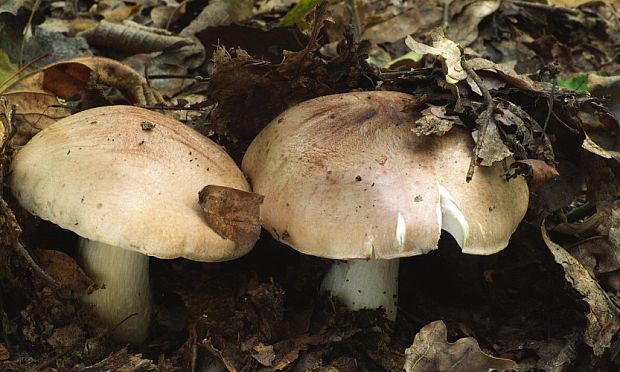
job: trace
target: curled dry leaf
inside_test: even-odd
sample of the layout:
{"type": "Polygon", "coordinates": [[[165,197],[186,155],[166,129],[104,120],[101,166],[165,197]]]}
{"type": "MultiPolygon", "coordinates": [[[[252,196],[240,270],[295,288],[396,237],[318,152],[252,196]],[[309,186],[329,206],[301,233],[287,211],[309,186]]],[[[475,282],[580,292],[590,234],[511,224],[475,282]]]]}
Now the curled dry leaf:
{"type": "Polygon", "coordinates": [[[408,35],[405,41],[406,45],[413,51],[423,54],[430,54],[438,57],[442,62],[446,76],[446,81],[450,84],[455,84],[462,80],[466,79],[468,75],[461,65],[462,50],[460,46],[451,40],[447,39],[441,32],[431,32],[432,41],[433,46],[429,46],[416,41],[408,35]]]}
{"type": "Polygon", "coordinates": [[[531,190],[535,190],[539,187],[547,182],[557,178],[560,176],[559,172],[553,167],[541,160],[533,159],[526,159],[522,160],[518,160],[510,166],[518,169],[520,174],[524,175],[528,181],[528,184],[531,190]]]}
{"type": "Polygon", "coordinates": [[[161,29],[144,26],[128,21],[121,23],[115,23],[104,21],[100,21],[97,26],[77,34],[83,37],[91,44],[99,47],[103,47],[119,51],[128,52],[133,54],[163,51],[177,49],[194,43],[191,38],[175,36],[167,31],[161,29]]]}
{"type": "Polygon", "coordinates": [[[454,124],[463,124],[459,117],[455,115],[453,116],[446,113],[446,106],[437,106],[428,104],[428,108],[422,110],[422,117],[415,121],[415,125],[411,130],[417,135],[442,135],[449,131],[454,124]]]}
{"type": "Polygon", "coordinates": [[[617,252],[610,243],[604,236],[599,236],[585,239],[573,245],[568,249],[569,253],[579,261],[589,272],[593,276],[611,272],[620,269],[620,252],[617,252]]]}
{"type": "Polygon", "coordinates": [[[192,35],[207,28],[207,27],[228,25],[235,22],[241,22],[253,16],[254,0],[216,0],[210,2],[202,11],[186,28],[181,31],[180,35],[192,35]]]}
{"type": "Polygon", "coordinates": [[[18,80],[1,93],[8,105],[16,105],[16,132],[12,139],[11,144],[20,145],[25,143],[36,133],[58,120],[71,114],[70,110],[59,103],[59,98],[66,99],[74,98],[84,91],[93,88],[99,84],[116,88],[132,103],[142,105],[155,105],[164,103],[162,96],[155,90],[151,88],[145,78],[137,72],[121,62],[103,57],[80,57],[53,63],[18,80]]]}
{"type": "MultiPolygon", "coordinates": [[[[478,37],[478,25],[484,18],[496,12],[500,5],[500,0],[483,0],[471,2],[465,8],[453,21],[448,24],[447,36],[464,47],[469,45],[475,41],[478,37]]],[[[444,6],[449,6],[449,2],[444,6]]]]}
{"type": "MultiPolygon", "coordinates": [[[[474,71],[483,71],[492,73],[503,80],[520,89],[528,91],[539,91],[543,89],[541,84],[535,82],[525,75],[519,75],[513,70],[506,66],[499,65],[489,60],[482,58],[474,58],[467,61],[467,62],[474,71]]],[[[475,83],[468,77],[468,83],[475,86],[475,83]]]]}
{"type": "Polygon", "coordinates": [[[403,369],[407,372],[442,371],[488,371],[492,369],[499,371],[512,371],[518,368],[517,363],[508,359],[492,357],[482,352],[476,340],[471,337],[462,338],[453,343],[447,342],[447,329],[443,321],[439,320],[430,323],[423,327],[416,335],[412,345],[405,350],[405,362],[403,369]]]}
{"type": "Polygon", "coordinates": [[[205,214],[207,224],[219,235],[223,238],[231,240],[242,245],[247,245],[254,244],[259,238],[261,229],[260,220],[260,206],[263,201],[264,196],[257,194],[223,186],[209,185],[203,188],[199,193],[199,202],[205,214]]]}
{"type": "Polygon", "coordinates": [[[563,267],[566,280],[570,283],[573,288],[583,296],[583,300],[589,305],[589,310],[586,314],[587,321],[587,325],[584,336],[585,343],[591,347],[596,356],[601,356],[606,348],[610,347],[612,338],[620,328],[620,322],[617,309],[614,304],[600,286],[597,281],[590,276],[587,269],[582,266],[577,259],[572,256],[563,248],[551,240],[548,235],[544,222],[541,225],[541,232],[544,241],[553,256],[555,261],[563,267]]]}

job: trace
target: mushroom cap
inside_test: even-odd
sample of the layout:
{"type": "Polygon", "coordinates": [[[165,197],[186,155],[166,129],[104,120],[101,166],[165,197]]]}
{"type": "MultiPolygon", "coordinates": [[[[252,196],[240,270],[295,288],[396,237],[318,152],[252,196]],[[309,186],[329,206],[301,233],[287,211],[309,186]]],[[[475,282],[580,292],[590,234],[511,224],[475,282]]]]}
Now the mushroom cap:
{"type": "Polygon", "coordinates": [[[443,136],[417,136],[411,131],[421,113],[405,108],[414,104],[412,96],[396,92],[379,91],[375,92],[356,92],[320,97],[294,106],[273,120],[252,142],[242,162],[242,168],[249,177],[254,191],[265,196],[261,211],[262,225],[278,240],[306,254],[337,259],[372,258],[395,258],[423,254],[436,249],[442,228],[453,234],[465,254],[492,254],[506,247],[509,239],[526,212],[529,194],[526,182],[520,177],[506,182],[501,166],[477,167],[472,182],[465,182],[474,143],[468,131],[455,127],[443,136]]]}
{"type": "Polygon", "coordinates": [[[179,122],[155,112],[131,106],[110,106],[86,110],[58,121],[34,136],[13,158],[9,184],[13,193],[23,207],[36,216],[48,220],[85,238],[160,258],[183,257],[199,261],[221,261],[233,259],[248,252],[253,244],[241,246],[230,240],[225,240],[208,227],[198,201],[198,192],[207,184],[226,186],[249,192],[249,186],[243,174],[226,152],[215,143],[179,122]]]}

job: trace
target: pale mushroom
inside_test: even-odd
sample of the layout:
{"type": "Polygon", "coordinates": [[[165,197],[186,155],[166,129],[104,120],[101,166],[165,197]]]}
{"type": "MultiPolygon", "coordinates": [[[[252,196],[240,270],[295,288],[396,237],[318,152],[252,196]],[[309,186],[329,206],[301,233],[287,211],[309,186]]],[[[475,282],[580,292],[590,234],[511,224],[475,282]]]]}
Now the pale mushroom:
{"type": "Polygon", "coordinates": [[[242,245],[222,238],[208,227],[198,202],[198,192],[207,184],[220,185],[247,191],[249,187],[242,173],[231,158],[215,143],[179,122],[149,110],[128,106],[111,106],[87,110],[58,121],[33,137],[14,157],[10,177],[10,186],[19,203],[33,214],[80,235],[79,257],[85,271],[105,287],[85,297],[84,301],[94,307],[95,315],[103,325],[113,329],[115,338],[122,342],[139,343],[146,339],[151,313],[148,267],[148,256],[167,259],[181,257],[204,262],[232,260],[248,252],[253,244],[242,245]]]}
{"type": "Polygon", "coordinates": [[[242,162],[242,168],[250,179],[254,192],[264,195],[261,216],[263,226],[278,240],[305,254],[347,261],[333,264],[322,284],[322,290],[330,292],[352,309],[384,307],[388,318],[395,319],[398,287],[398,258],[423,254],[437,248],[441,229],[446,230],[455,238],[464,253],[486,255],[502,250],[526,212],[529,194],[526,182],[521,178],[506,180],[500,163],[490,167],[477,167],[472,182],[465,181],[474,141],[468,131],[455,127],[443,136],[416,136],[412,130],[421,113],[407,108],[413,106],[413,97],[403,93],[380,91],[376,92],[358,92],[320,97],[294,106],[272,121],[252,142],[242,162]]]}

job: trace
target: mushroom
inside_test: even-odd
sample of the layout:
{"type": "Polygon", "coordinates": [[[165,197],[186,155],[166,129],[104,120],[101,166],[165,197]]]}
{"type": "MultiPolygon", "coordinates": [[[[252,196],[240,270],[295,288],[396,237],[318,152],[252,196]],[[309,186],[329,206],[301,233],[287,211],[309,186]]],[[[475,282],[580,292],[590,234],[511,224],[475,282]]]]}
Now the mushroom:
{"type": "Polygon", "coordinates": [[[264,195],[261,216],[263,226],[278,240],[305,254],[347,261],[334,263],[324,278],[321,289],[336,296],[352,310],[383,307],[389,319],[395,319],[398,287],[398,258],[424,254],[437,248],[441,230],[446,230],[455,238],[464,253],[486,255],[502,250],[526,212],[529,194],[525,180],[521,178],[506,180],[501,166],[478,167],[471,183],[465,181],[474,143],[468,131],[455,127],[443,136],[416,136],[412,131],[422,113],[413,109],[413,96],[396,92],[379,91],[374,92],[356,92],[320,97],[294,106],[273,120],[252,142],[242,162],[242,169],[249,176],[254,192],[264,195]]]}
{"type": "Polygon", "coordinates": [[[148,269],[148,256],[166,259],[181,257],[206,262],[232,260],[248,252],[254,244],[239,244],[222,238],[207,226],[198,199],[198,192],[207,184],[219,185],[249,191],[249,186],[242,173],[231,158],[215,143],[179,122],[149,110],[128,106],[114,106],[90,109],[60,120],[34,136],[14,157],[9,181],[12,192],[21,205],[32,214],[80,235],[79,256],[84,271],[106,287],[84,297],[84,302],[93,306],[95,315],[103,325],[114,329],[113,335],[118,341],[139,344],[147,337],[151,311],[148,269]]]}

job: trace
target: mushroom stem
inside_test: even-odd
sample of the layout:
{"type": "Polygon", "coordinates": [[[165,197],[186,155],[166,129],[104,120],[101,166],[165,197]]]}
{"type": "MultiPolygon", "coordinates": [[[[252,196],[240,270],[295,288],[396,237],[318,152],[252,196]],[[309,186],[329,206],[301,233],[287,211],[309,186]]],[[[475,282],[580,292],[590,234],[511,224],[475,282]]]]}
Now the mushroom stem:
{"type": "Polygon", "coordinates": [[[149,259],[146,255],[99,242],[81,238],[78,253],[83,270],[97,283],[106,287],[81,298],[84,304],[93,306],[93,311],[97,319],[102,325],[111,329],[113,338],[120,342],[124,342],[132,344],[140,344],[146,339],[150,322],[151,312],[149,278],[149,259]]]}
{"type": "Polygon", "coordinates": [[[347,308],[353,311],[363,309],[373,309],[384,308],[388,319],[395,320],[397,311],[398,275],[399,259],[372,259],[368,260],[358,259],[352,259],[347,261],[335,262],[325,276],[321,285],[321,292],[329,292],[343,302],[347,308]]]}

